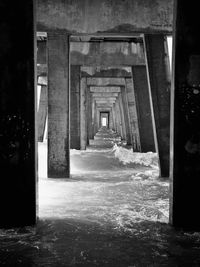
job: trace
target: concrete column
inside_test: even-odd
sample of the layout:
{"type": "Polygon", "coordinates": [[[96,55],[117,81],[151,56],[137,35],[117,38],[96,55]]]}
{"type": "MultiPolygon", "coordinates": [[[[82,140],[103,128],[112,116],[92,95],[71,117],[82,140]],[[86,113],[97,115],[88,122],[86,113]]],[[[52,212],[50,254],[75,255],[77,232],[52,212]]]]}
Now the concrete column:
{"type": "Polygon", "coordinates": [[[36,60],[36,47],[35,14],[34,1],[30,0],[12,1],[2,0],[0,6],[0,37],[1,41],[0,58],[0,166],[1,174],[0,197],[0,227],[4,228],[15,227],[21,227],[29,225],[34,225],[36,222],[36,169],[37,165],[36,161],[37,149],[36,151],[37,131],[37,127],[35,127],[35,119],[37,110],[36,93],[36,70],[35,66],[36,60]]]}
{"type": "Polygon", "coordinates": [[[87,90],[87,144],[89,144],[89,139],[93,139],[94,135],[93,134],[92,116],[92,94],[89,89],[88,87],[87,90]]]}
{"type": "Polygon", "coordinates": [[[72,149],[76,149],[80,150],[80,66],[71,65],[70,70],[70,148],[72,149]]]}
{"type": "Polygon", "coordinates": [[[129,114],[128,105],[127,95],[125,89],[125,87],[123,86],[121,86],[121,94],[122,102],[124,109],[124,117],[126,128],[126,140],[128,145],[132,145],[131,131],[130,124],[130,118],[129,114]]]}
{"type": "Polygon", "coordinates": [[[117,106],[116,101],[113,105],[114,109],[115,118],[116,132],[119,134],[121,134],[121,130],[120,126],[119,115],[117,108],[117,106]]]}
{"type": "Polygon", "coordinates": [[[92,96],[92,138],[90,139],[93,139],[95,134],[95,102],[92,96]]]}
{"type": "Polygon", "coordinates": [[[169,78],[169,65],[166,65],[166,60],[167,54],[165,50],[164,40],[164,36],[160,34],[154,35],[145,35],[144,41],[145,43],[146,58],[147,64],[147,73],[149,81],[150,97],[152,108],[152,114],[155,120],[155,131],[157,139],[157,144],[156,144],[159,157],[160,165],[160,177],[169,177],[169,146],[170,124],[170,86],[171,86],[169,78]]]}
{"type": "Polygon", "coordinates": [[[112,109],[110,109],[109,112],[109,129],[113,129],[114,128],[113,123],[113,116],[112,109]]]}
{"type": "Polygon", "coordinates": [[[100,127],[100,112],[101,111],[97,110],[97,127],[98,131],[100,127]]]}
{"type": "Polygon", "coordinates": [[[122,102],[122,100],[121,91],[119,94],[119,105],[121,117],[122,128],[123,134],[123,139],[126,140],[127,140],[127,131],[126,127],[127,127],[125,119],[124,110],[124,106],[122,102]]]}
{"type": "Polygon", "coordinates": [[[44,138],[45,128],[47,116],[47,86],[45,85],[41,85],[40,97],[39,104],[39,108],[37,114],[38,133],[38,142],[43,142],[44,138]]]}
{"type": "Polygon", "coordinates": [[[68,67],[69,61],[68,59],[69,53],[68,36],[64,32],[57,31],[48,33],[48,45],[47,43],[48,51],[48,177],[54,178],[69,177],[69,172],[70,168],[69,163],[69,78],[68,80],[69,74],[69,65],[68,67]]]}
{"type": "Polygon", "coordinates": [[[80,101],[80,146],[81,150],[86,150],[87,140],[87,115],[86,111],[87,107],[87,83],[86,78],[81,78],[81,84],[80,101]]]}
{"type": "Polygon", "coordinates": [[[96,101],[95,100],[94,114],[94,133],[95,135],[98,131],[98,119],[97,114],[98,114],[96,101]]]}
{"type": "Polygon", "coordinates": [[[116,122],[115,109],[115,104],[113,104],[112,109],[113,123],[113,128],[116,132],[116,122]]]}
{"type": "Polygon", "coordinates": [[[172,83],[171,106],[171,136],[170,140],[171,144],[170,150],[171,154],[170,183],[170,223],[174,226],[185,230],[200,231],[200,223],[199,210],[200,196],[199,192],[200,186],[200,162],[199,158],[200,130],[200,68],[200,60],[199,31],[200,23],[198,19],[199,13],[198,2],[194,1],[189,5],[183,1],[177,0],[174,10],[174,26],[173,47],[174,55],[172,65],[172,83]]]}
{"type": "Polygon", "coordinates": [[[136,106],[135,92],[134,89],[133,82],[132,78],[126,78],[125,81],[125,89],[127,97],[128,107],[130,119],[130,124],[132,137],[133,151],[138,152],[136,151],[141,151],[141,147],[139,130],[138,117],[136,106]]]}
{"type": "Polygon", "coordinates": [[[155,146],[154,137],[152,115],[151,111],[149,93],[147,75],[146,70],[146,66],[134,66],[133,65],[132,70],[134,85],[135,96],[137,112],[138,116],[138,122],[140,138],[141,152],[148,152],[150,151],[155,152],[155,146]]]}
{"type": "Polygon", "coordinates": [[[121,135],[122,139],[124,139],[124,135],[122,125],[122,121],[120,108],[119,103],[119,98],[118,98],[115,103],[116,110],[117,126],[118,133],[121,135]]]}

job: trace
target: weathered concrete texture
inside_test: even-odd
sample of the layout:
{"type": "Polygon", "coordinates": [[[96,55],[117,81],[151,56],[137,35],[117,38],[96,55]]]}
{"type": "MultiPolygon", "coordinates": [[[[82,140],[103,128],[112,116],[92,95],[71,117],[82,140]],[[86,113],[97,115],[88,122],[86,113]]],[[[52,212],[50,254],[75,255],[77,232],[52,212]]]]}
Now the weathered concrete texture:
{"type": "Polygon", "coordinates": [[[114,124],[113,117],[112,108],[110,108],[109,113],[109,127],[110,129],[114,129],[114,124]]]}
{"type": "Polygon", "coordinates": [[[129,67],[110,67],[100,67],[102,68],[96,67],[88,67],[82,66],[81,69],[81,76],[84,77],[108,77],[106,78],[112,77],[121,78],[126,77],[130,77],[132,76],[131,72],[131,68],[129,67]]]}
{"type": "Polygon", "coordinates": [[[98,104],[100,104],[103,103],[101,104],[105,103],[105,105],[115,103],[115,100],[96,100],[97,105],[98,104]]]}
{"type": "Polygon", "coordinates": [[[116,116],[114,110],[114,104],[111,108],[111,110],[113,121],[113,130],[116,131],[116,116]]]}
{"type": "Polygon", "coordinates": [[[113,86],[111,85],[116,86],[125,85],[125,80],[122,78],[87,78],[87,84],[91,86],[113,86]]]}
{"type": "Polygon", "coordinates": [[[139,67],[134,66],[132,69],[134,85],[134,89],[136,98],[136,103],[138,118],[138,122],[140,137],[141,152],[148,152],[150,151],[155,152],[155,146],[153,128],[152,117],[150,103],[148,84],[147,78],[146,67],[144,66],[139,67]]]}
{"type": "Polygon", "coordinates": [[[119,99],[119,97],[115,103],[114,102],[115,107],[116,117],[117,129],[117,133],[121,135],[120,136],[124,139],[125,138],[122,126],[122,115],[120,110],[119,99]]]}
{"type": "Polygon", "coordinates": [[[104,102],[109,101],[116,101],[116,97],[95,97],[93,98],[97,101],[106,101],[104,102]]]}
{"type": "Polygon", "coordinates": [[[86,78],[81,78],[80,96],[80,148],[81,150],[85,150],[87,145],[87,83],[86,78]]]}
{"type": "Polygon", "coordinates": [[[95,99],[98,98],[107,97],[105,98],[110,97],[112,97],[110,98],[115,97],[115,99],[118,95],[119,94],[114,92],[108,93],[110,92],[105,93],[107,92],[100,92],[98,93],[93,93],[92,95],[95,99]]]}
{"type": "Polygon", "coordinates": [[[69,103],[68,72],[68,64],[69,64],[67,55],[68,53],[68,37],[63,33],[58,31],[55,33],[48,34],[48,177],[56,178],[63,177],[69,177],[69,103]]]}
{"type": "Polygon", "coordinates": [[[103,1],[95,0],[68,0],[64,1],[60,0],[55,1],[53,0],[38,0],[37,9],[37,27],[39,31],[51,29],[64,29],[70,32],[83,33],[110,32],[129,33],[137,31],[142,32],[160,31],[171,32],[172,28],[173,0],[153,0],[149,1],[131,0],[101,0],[103,1]]]}
{"type": "Polygon", "coordinates": [[[37,64],[47,64],[47,42],[45,41],[37,41],[37,64]]]}
{"type": "Polygon", "coordinates": [[[138,116],[136,106],[135,91],[133,85],[133,79],[131,78],[126,78],[125,81],[126,86],[125,87],[127,98],[129,115],[130,117],[130,124],[131,138],[133,147],[133,151],[138,152],[136,151],[141,151],[140,135],[139,130],[138,116]]]}
{"type": "Polygon", "coordinates": [[[138,65],[145,65],[145,61],[143,45],[142,43],[115,42],[70,42],[70,61],[72,65],[81,65],[97,67],[104,66],[117,66],[138,65]]]}
{"type": "Polygon", "coordinates": [[[119,105],[121,117],[122,129],[123,134],[122,137],[124,140],[127,140],[127,130],[126,126],[127,127],[125,119],[124,110],[124,106],[123,106],[121,93],[120,93],[118,98],[119,100],[119,105]]]}
{"type": "Polygon", "coordinates": [[[80,66],[71,66],[70,69],[70,148],[73,149],[80,149],[80,66]]]}
{"type": "Polygon", "coordinates": [[[126,129],[126,137],[127,145],[132,145],[132,138],[131,131],[130,120],[130,116],[128,106],[128,101],[125,87],[121,87],[121,93],[122,105],[124,113],[124,117],[126,129]]]}
{"type": "Polygon", "coordinates": [[[152,100],[152,108],[155,121],[155,131],[157,139],[157,148],[159,156],[161,177],[169,177],[169,147],[170,125],[170,90],[171,84],[169,78],[169,65],[166,64],[167,60],[166,59],[167,55],[165,49],[165,37],[162,35],[145,35],[145,42],[147,58],[147,67],[149,79],[150,93],[151,95],[150,100],[152,100]]]}
{"type": "Polygon", "coordinates": [[[37,64],[37,76],[47,76],[47,64],[37,64]]]}
{"type": "Polygon", "coordinates": [[[36,37],[34,31],[34,10],[33,1],[29,0],[23,0],[19,2],[3,0],[0,3],[0,69],[0,165],[1,175],[0,198],[0,227],[5,227],[31,225],[36,224],[36,157],[35,144],[36,140],[35,117],[36,107],[35,94],[36,90],[35,77],[36,72],[34,64],[34,57],[36,54],[36,37]],[[24,34],[19,35],[19,30],[24,34]]]}
{"type": "Polygon", "coordinates": [[[38,112],[37,116],[38,134],[38,140],[39,142],[43,142],[44,138],[45,127],[46,123],[47,115],[47,86],[42,84],[40,94],[40,98],[38,112]]]}
{"type": "MultiPolygon", "coordinates": [[[[100,94],[107,93],[119,93],[121,91],[120,87],[116,86],[109,86],[109,84],[108,82],[108,86],[104,85],[100,86],[102,85],[96,86],[90,86],[90,91],[94,93],[102,93],[100,94]]],[[[103,83],[103,81],[97,80],[100,81],[96,83],[104,84],[103,83]]],[[[92,82],[91,83],[89,79],[89,82],[87,78],[87,84],[93,83],[92,82]]]]}
{"type": "Polygon", "coordinates": [[[174,46],[175,52],[175,62],[172,87],[172,98],[171,142],[171,183],[172,181],[171,193],[173,196],[171,199],[171,222],[174,226],[192,230],[200,230],[200,218],[198,213],[200,200],[199,187],[200,189],[200,181],[199,146],[200,140],[199,136],[200,130],[200,89],[199,91],[200,78],[198,56],[200,53],[200,46],[199,48],[200,38],[198,32],[200,25],[198,18],[199,14],[198,3],[193,0],[189,5],[182,1],[176,0],[177,6],[175,10],[177,16],[174,35],[176,46],[174,46]]]}
{"type": "Polygon", "coordinates": [[[87,96],[87,105],[86,109],[87,115],[86,120],[87,118],[87,144],[89,144],[89,139],[92,139],[94,137],[93,133],[92,118],[92,100],[93,102],[92,94],[89,89],[88,87],[86,92],[87,96]]]}

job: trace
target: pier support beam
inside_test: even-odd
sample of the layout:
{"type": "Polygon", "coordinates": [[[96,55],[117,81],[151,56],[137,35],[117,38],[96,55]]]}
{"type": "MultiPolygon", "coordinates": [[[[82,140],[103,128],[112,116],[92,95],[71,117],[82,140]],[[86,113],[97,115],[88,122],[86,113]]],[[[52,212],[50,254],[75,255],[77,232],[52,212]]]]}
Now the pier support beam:
{"type": "Polygon", "coordinates": [[[170,179],[171,183],[170,194],[170,223],[174,226],[185,230],[200,231],[200,218],[198,213],[200,200],[199,187],[200,189],[200,169],[199,156],[200,134],[200,72],[200,37],[199,32],[200,22],[196,19],[199,15],[198,2],[192,1],[190,5],[180,0],[175,1],[174,18],[174,53],[175,57],[173,63],[172,74],[171,117],[171,168],[170,179]]]}
{"type": "Polygon", "coordinates": [[[159,156],[160,168],[160,177],[169,177],[169,147],[170,125],[170,90],[171,84],[169,78],[169,65],[166,64],[168,55],[166,52],[164,40],[164,35],[160,34],[155,35],[145,35],[144,40],[146,53],[147,73],[149,81],[150,97],[152,108],[152,116],[154,116],[155,124],[154,123],[155,128],[154,130],[156,137],[155,144],[157,140],[157,151],[159,156]]]}
{"type": "Polygon", "coordinates": [[[69,109],[69,76],[68,72],[69,68],[68,54],[69,56],[68,37],[66,33],[61,31],[57,31],[48,33],[48,101],[48,177],[55,178],[64,178],[69,177],[69,109]]]}

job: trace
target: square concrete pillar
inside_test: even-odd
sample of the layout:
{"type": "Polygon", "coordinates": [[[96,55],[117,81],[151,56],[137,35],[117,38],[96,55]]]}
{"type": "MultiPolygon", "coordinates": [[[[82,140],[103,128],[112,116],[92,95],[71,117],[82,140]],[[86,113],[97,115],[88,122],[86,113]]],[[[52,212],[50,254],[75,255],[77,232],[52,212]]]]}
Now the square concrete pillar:
{"type": "Polygon", "coordinates": [[[138,118],[138,122],[140,138],[141,152],[148,152],[150,151],[155,152],[154,132],[153,131],[153,121],[150,104],[150,100],[149,93],[147,75],[146,70],[146,66],[133,66],[132,69],[134,87],[136,104],[138,118]]]}
{"type": "Polygon", "coordinates": [[[99,126],[98,119],[98,113],[96,101],[93,103],[95,103],[94,112],[94,133],[96,134],[97,133],[99,128],[97,127],[99,126]]]}
{"type": "Polygon", "coordinates": [[[112,108],[110,108],[109,111],[109,127],[110,129],[114,129],[114,125],[113,118],[112,108]]]}
{"type": "Polygon", "coordinates": [[[124,109],[124,105],[123,105],[121,92],[120,92],[118,97],[119,101],[119,105],[121,117],[122,128],[123,136],[122,136],[124,140],[127,140],[127,128],[126,128],[127,126],[125,118],[124,109]]]}
{"type": "Polygon", "coordinates": [[[96,132],[95,131],[95,101],[92,97],[92,139],[93,139],[96,132]]]}
{"type": "Polygon", "coordinates": [[[43,142],[44,138],[45,129],[47,116],[47,86],[45,85],[41,85],[40,97],[39,104],[39,108],[37,114],[38,133],[38,142],[43,142]]]}
{"type": "Polygon", "coordinates": [[[70,68],[70,148],[72,149],[76,149],[80,150],[80,77],[80,66],[75,65],[71,65],[70,68]]]}
{"type": "Polygon", "coordinates": [[[118,98],[115,103],[116,114],[117,128],[118,135],[119,133],[122,138],[123,139],[124,139],[124,135],[122,125],[122,120],[121,116],[122,116],[121,114],[119,102],[119,98],[118,98]]]}
{"type": "Polygon", "coordinates": [[[132,139],[131,130],[130,121],[130,117],[128,107],[127,92],[126,94],[125,86],[121,86],[121,93],[122,103],[124,110],[124,117],[126,128],[126,140],[128,145],[132,145],[133,144],[132,139]]]}
{"type": "Polygon", "coordinates": [[[90,88],[86,88],[87,100],[87,108],[86,112],[87,112],[86,116],[87,122],[87,144],[89,144],[89,139],[93,139],[94,135],[93,131],[92,116],[92,103],[93,99],[92,98],[92,94],[89,89],[90,88]]]}
{"type": "Polygon", "coordinates": [[[80,149],[82,150],[86,150],[87,142],[87,79],[85,78],[81,78],[80,98],[80,149]]]}
{"type": "Polygon", "coordinates": [[[172,73],[171,118],[171,158],[170,179],[171,183],[170,200],[170,223],[174,226],[185,230],[200,231],[200,221],[199,210],[200,196],[199,192],[200,188],[200,113],[200,48],[200,37],[199,33],[200,23],[198,19],[199,14],[198,1],[193,1],[189,4],[179,0],[175,1],[174,16],[173,56],[172,73]]]}
{"type": "Polygon", "coordinates": [[[113,128],[115,132],[116,130],[116,122],[115,109],[114,105],[115,105],[114,103],[111,109],[112,116],[113,120],[113,128]]]}
{"type": "Polygon", "coordinates": [[[98,108],[97,113],[97,128],[99,131],[100,127],[100,112],[98,108]]]}
{"type": "Polygon", "coordinates": [[[64,178],[69,177],[70,166],[69,165],[69,41],[68,36],[65,32],[61,31],[57,31],[48,33],[48,41],[47,45],[48,51],[48,177],[55,178],[64,178]]]}
{"type": "Polygon", "coordinates": [[[116,101],[113,105],[114,114],[115,122],[115,128],[117,129],[115,129],[118,134],[121,134],[121,130],[120,126],[119,117],[117,112],[116,101]]]}
{"type": "Polygon", "coordinates": [[[8,228],[11,227],[21,227],[29,225],[34,225],[36,222],[36,172],[37,164],[36,157],[37,153],[36,146],[37,127],[35,127],[35,121],[37,109],[36,94],[36,43],[35,12],[34,1],[30,0],[12,1],[2,0],[0,6],[0,48],[0,138],[0,166],[1,174],[0,197],[0,227],[8,228]]]}
{"type": "Polygon", "coordinates": [[[168,56],[165,49],[165,38],[163,34],[156,34],[154,35],[145,35],[144,39],[146,55],[147,73],[149,82],[150,96],[151,103],[152,109],[152,116],[154,116],[155,124],[154,123],[155,128],[154,131],[156,134],[156,138],[155,143],[157,147],[157,151],[159,156],[160,166],[160,177],[169,177],[169,147],[170,125],[170,91],[171,83],[169,79],[170,75],[169,74],[169,65],[166,64],[167,61],[166,58],[168,56]]]}
{"type": "Polygon", "coordinates": [[[133,151],[138,152],[142,151],[141,150],[141,145],[140,136],[138,119],[138,115],[136,107],[136,101],[135,92],[133,84],[133,79],[131,78],[126,78],[125,81],[125,89],[127,97],[128,104],[128,108],[130,119],[131,135],[132,137],[133,151]]]}

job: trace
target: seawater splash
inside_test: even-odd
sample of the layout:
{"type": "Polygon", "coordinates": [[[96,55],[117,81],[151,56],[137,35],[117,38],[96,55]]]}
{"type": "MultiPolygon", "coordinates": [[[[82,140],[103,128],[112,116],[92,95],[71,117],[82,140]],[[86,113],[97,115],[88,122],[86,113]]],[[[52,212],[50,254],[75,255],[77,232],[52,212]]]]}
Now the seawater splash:
{"type": "Polygon", "coordinates": [[[140,164],[138,165],[148,166],[154,168],[158,168],[158,157],[157,153],[150,152],[144,153],[133,152],[132,149],[127,149],[121,146],[117,146],[116,143],[113,147],[112,151],[113,151],[115,157],[119,159],[124,165],[129,165],[129,167],[134,164],[140,164]]]}
{"type": "MultiPolygon", "coordinates": [[[[168,194],[169,182],[158,179],[158,169],[155,164],[148,161],[138,164],[131,162],[124,164],[115,156],[113,150],[74,152],[71,157],[79,172],[72,174],[70,179],[48,179],[39,177],[39,220],[36,228],[26,227],[22,229],[0,230],[0,266],[46,266],[50,267],[61,266],[140,266],[168,266],[172,267],[179,266],[200,266],[200,233],[191,233],[177,232],[167,224],[169,211],[169,198],[168,194]],[[88,164],[93,167],[88,169],[88,164]],[[95,160],[99,161],[94,165],[95,160]],[[95,171],[97,165],[99,169],[95,171]]],[[[45,144],[43,144],[38,151],[44,152],[45,144]]],[[[42,152],[39,156],[46,154],[42,152]]]]}
{"type": "Polygon", "coordinates": [[[144,221],[161,222],[168,223],[169,210],[168,181],[162,182],[158,179],[159,171],[157,154],[152,152],[146,153],[133,153],[133,151],[124,147],[115,145],[113,148],[100,150],[96,149],[92,149],[84,151],[74,150],[70,150],[72,172],[71,179],[62,180],[44,179],[40,179],[39,186],[40,214],[41,218],[76,218],[81,220],[97,222],[101,225],[106,223],[118,228],[130,231],[132,223],[144,221]]]}

